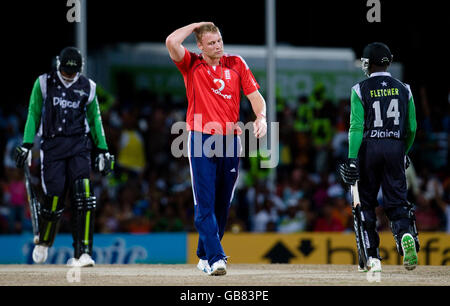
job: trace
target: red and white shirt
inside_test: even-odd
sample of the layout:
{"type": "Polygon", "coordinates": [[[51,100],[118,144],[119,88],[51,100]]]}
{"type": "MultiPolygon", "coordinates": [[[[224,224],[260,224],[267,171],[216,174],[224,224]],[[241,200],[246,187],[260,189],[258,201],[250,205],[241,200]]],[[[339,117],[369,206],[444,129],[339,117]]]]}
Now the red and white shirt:
{"type": "Polygon", "coordinates": [[[185,47],[185,54],[183,59],[179,62],[175,62],[177,67],[183,75],[188,102],[188,106],[186,120],[188,130],[201,132],[209,134],[222,134],[239,133],[234,130],[234,125],[238,122],[241,94],[241,87],[245,95],[251,94],[260,88],[248,66],[240,56],[236,55],[225,54],[221,57],[219,65],[214,67],[209,65],[202,57],[202,55],[190,52],[185,47]]]}

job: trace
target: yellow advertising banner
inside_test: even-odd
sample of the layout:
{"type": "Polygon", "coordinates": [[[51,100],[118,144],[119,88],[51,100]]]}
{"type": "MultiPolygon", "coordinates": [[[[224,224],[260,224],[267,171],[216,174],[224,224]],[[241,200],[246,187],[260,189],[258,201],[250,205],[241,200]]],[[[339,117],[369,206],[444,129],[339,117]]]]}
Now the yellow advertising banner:
{"type": "MultiPolygon", "coordinates": [[[[223,246],[230,263],[280,263],[303,264],[356,264],[358,259],[355,238],[353,232],[343,233],[315,233],[307,232],[295,234],[261,233],[243,233],[235,234],[226,232],[222,241],[223,246]]],[[[420,243],[419,264],[424,265],[450,265],[450,234],[442,233],[419,233],[419,239],[420,243]]],[[[390,264],[395,265],[402,264],[402,259],[398,253],[394,239],[390,232],[381,232],[380,237],[380,254],[383,259],[383,264],[390,264]]],[[[194,264],[198,262],[196,252],[198,240],[198,234],[190,233],[188,237],[188,263],[194,264]]]]}

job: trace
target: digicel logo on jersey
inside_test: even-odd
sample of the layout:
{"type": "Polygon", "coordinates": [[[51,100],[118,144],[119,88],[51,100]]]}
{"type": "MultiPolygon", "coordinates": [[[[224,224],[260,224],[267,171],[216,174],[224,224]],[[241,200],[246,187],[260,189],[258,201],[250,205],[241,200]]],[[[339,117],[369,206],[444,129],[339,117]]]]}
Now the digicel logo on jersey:
{"type": "Polygon", "coordinates": [[[393,137],[396,138],[400,138],[400,131],[390,131],[388,130],[384,131],[376,130],[372,130],[370,136],[372,138],[389,138],[393,137]]]}
{"type": "Polygon", "coordinates": [[[222,94],[221,92],[225,87],[225,82],[221,79],[214,79],[213,82],[217,85],[218,89],[211,88],[212,91],[216,94],[221,96],[226,99],[231,99],[231,95],[222,94]]]}
{"type": "Polygon", "coordinates": [[[53,105],[55,106],[60,105],[62,109],[63,108],[79,108],[80,102],[81,101],[74,102],[67,100],[64,99],[59,97],[53,97],[53,105]]]}

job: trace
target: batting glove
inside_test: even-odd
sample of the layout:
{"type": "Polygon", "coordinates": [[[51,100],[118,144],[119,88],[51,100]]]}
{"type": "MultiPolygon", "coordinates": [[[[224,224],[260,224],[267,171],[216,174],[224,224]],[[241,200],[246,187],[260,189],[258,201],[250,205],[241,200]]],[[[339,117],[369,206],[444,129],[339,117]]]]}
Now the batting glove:
{"type": "Polygon", "coordinates": [[[95,170],[99,172],[104,176],[108,175],[114,168],[115,157],[108,152],[103,152],[98,154],[95,160],[95,170]]]}
{"type": "Polygon", "coordinates": [[[339,167],[339,172],[343,182],[349,185],[354,185],[359,178],[359,166],[357,160],[358,159],[349,159],[347,163],[340,164],[339,167]]]}
{"type": "Polygon", "coordinates": [[[14,158],[16,163],[16,167],[19,168],[23,168],[25,164],[26,161],[29,167],[30,165],[31,167],[31,160],[32,156],[31,151],[32,144],[31,144],[26,143],[21,146],[17,146],[14,153],[14,158]]]}

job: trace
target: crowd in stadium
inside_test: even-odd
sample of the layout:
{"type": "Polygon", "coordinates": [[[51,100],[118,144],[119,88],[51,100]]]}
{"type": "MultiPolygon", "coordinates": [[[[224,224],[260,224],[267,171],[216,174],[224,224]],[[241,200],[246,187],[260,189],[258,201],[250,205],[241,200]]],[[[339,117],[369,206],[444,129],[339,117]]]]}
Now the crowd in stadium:
{"type": "MultiPolygon", "coordinates": [[[[277,100],[277,120],[280,124],[279,135],[279,165],[272,170],[259,167],[261,156],[241,158],[240,175],[228,221],[228,230],[234,232],[272,232],[289,233],[307,231],[352,231],[352,217],[347,188],[339,179],[335,168],[347,157],[349,114],[349,100],[334,101],[328,97],[325,86],[318,84],[310,96],[303,96],[294,101],[277,100]]],[[[171,134],[171,125],[185,119],[186,101],[176,101],[170,96],[160,96],[148,91],[140,91],[127,96],[119,94],[114,98],[103,91],[99,93],[104,128],[111,153],[115,155],[117,166],[114,173],[106,177],[93,172],[92,176],[95,194],[98,200],[96,215],[96,233],[128,232],[137,233],[195,231],[193,220],[194,209],[188,158],[174,158],[171,153],[172,140],[179,136],[171,134]]],[[[415,96],[418,125],[416,139],[410,154],[413,166],[407,172],[409,201],[416,205],[416,218],[419,231],[450,231],[450,174],[449,163],[450,107],[446,100],[439,104],[448,106],[446,110],[431,107],[426,98],[425,88],[421,88],[415,96]]],[[[14,148],[21,143],[27,112],[27,100],[17,104],[3,105],[0,109],[0,145],[3,163],[0,169],[0,234],[32,232],[22,169],[16,169],[12,156],[14,148]]],[[[34,148],[32,170],[35,188],[40,189],[40,168],[38,143],[36,139],[34,148]]],[[[241,105],[241,122],[246,123],[253,120],[249,103],[244,99],[241,105]]],[[[70,232],[70,208],[66,207],[59,232],[70,232]]],[[[388,222],[380,207],[378,230],[390,230],[388,222]]]]}

